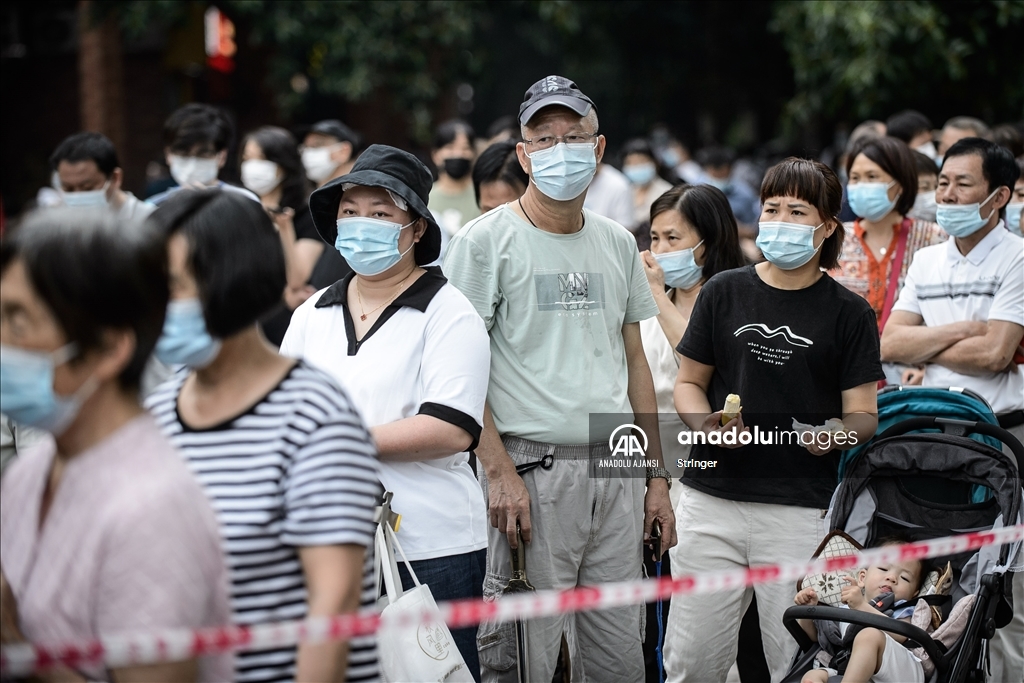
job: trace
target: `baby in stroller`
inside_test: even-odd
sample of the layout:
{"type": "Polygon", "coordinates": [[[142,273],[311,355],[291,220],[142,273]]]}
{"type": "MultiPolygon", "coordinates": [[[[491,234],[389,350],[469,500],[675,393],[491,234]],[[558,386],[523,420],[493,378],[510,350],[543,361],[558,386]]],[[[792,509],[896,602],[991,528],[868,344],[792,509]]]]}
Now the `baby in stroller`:
{"type": "MultiPolygon", "coordinates": [[[[902,645],[906,638],[897,634],[891,634],[875,628],[853,626],[847,623],[819,622],[801,618],[797,623],[814,640],[819,640],[819,626],[830,631],[826,638],[834,643],[840,652],[849,652],[833,659],[833,663],[842,658],[845,664],[843,683],[923,683],[925,679],[924,669],[920,659],[902,645]]],[[[909,622],[914,612],[914,601],[931,566],[920,560],[906,560],[882,565],[873,565],[859,570],[855,581],[846,577],[847,584],[842,591],[842,602],[845,607],[909,622]]],[[[829,677],[839,673],[836,668],[820,667],[807,672],[801,683],[827,683],[829,677]]],[[[818,596],[813,586],[807,586],[793,598],[796,605],[812,606],[818,604],[818,596]]],[[[904,539],[888,538],[879,545],[898,545],[904,543],[904,539]]]]}

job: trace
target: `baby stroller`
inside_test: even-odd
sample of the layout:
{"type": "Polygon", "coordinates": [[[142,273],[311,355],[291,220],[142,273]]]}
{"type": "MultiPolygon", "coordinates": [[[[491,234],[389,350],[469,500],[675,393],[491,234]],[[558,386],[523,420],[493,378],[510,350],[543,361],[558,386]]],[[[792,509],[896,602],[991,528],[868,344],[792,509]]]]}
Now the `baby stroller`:
{"type": "MultiPolygon", "coordinates": [[[[833,497],[829,512],[829,531],[841,530],[865,547],[871,547],[883,538],[898,535],[917,541],[974,531],[983,531],[1021,523],[1021,481],[1018,473],[1024,468],[1024,446],[1002,428],[984,421],[934,417],[913,417],[889,427],[865,450],[847,464],[845,475],[833,497]],[[990,445],[971,438],[972,434],[1009,445],[1015,458],[990,445]],[[924,430],[930,433],[909,433],[924,430]]],[[[784,613],[784,625],[799,643],[799,651],[783,683],[797,683],[812,666],[820,647],[798,626],[797,619],[818,619],[873,627],[906,637],[923,647],[935,668],[927,683],[983,683],[986,679],[987,641],[1012,618],[1012,595],[1009,569],[1020,569],[1020,542],[935,559],[950,562],[954,577],[949,606],[970,593],[977,596],[962,634],[947,648],[916,626],[883,616],[826,606],[793,606],[784,613]]],[[[841,677],[832,677],[828,683],[841,681],[841,677]]]]}

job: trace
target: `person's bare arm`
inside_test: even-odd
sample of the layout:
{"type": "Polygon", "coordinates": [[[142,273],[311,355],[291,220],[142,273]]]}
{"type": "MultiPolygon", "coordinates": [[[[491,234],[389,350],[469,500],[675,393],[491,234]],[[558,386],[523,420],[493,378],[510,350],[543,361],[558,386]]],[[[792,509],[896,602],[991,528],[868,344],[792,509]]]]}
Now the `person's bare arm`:
{"type": "Polygon", "coordinates": [[[882,361],[904,363],[912,365],[928,361],[954,344],[974,336],[984,335],[987,331],[987,324],[975,321],[964,321],[938,326],[925,326],[921,315],[907,311],[893,311],[887,321],[880,340],[882,361]]]}
{"type": "Polygon", "coordinates": [[[714,372],[714,366],[703,364],[684,356],[680,356],[680,365],[674,390],[674,401],[675,407],[682,420],[694,431],[703,431],[705,419],[712,411],[706,392],[714,372]]]}
{"type": "Polygon", "coordinates": [[[965,375],[980,375],[1011,370],[1011,359],[1018,348],[1024,335],[1024,327],[1008,321],[992,320],[986,324],[986,330],[983,335],[970,337],[955,343],[930,359],[931,362],[965,375]]]}
{"type": "Polygon", "coordinates": [[[378,450],[379,458],[384,461],[409,462],[440,458],[465,451],[472,444],[472,436],[463,428],[429,415],[421,414],[374,427],[370,429],[378,450]]]}
{"type": "Polygon", "coordinates": [[[873,381],[841,392],[843,413],[841,418],[845,428],[845,432],[830,434],[822,433],[804,447],[813,455],[823,455],[834,450],[848,450],[866,442],[874,435],[877,429],[877,383],[873,381]]]}
{"type": "Polygon", "coordinates": [[[474,452],[487,477],[488,491],[488,513],[491,526],[505,533],[511,548],[516,549],[518,545],[516,526],[517,520],[524,542],[529,543],[531,539],[530,496],[503,444],[492,417],[489,405],[485,405],[484,424],[478,445],[474,452]]]}
{"type": "MultiPolygon", "coordinates": [[[[636,425],[643,429],[648,438],[647,459],[656,460],[658,468],[663,466],[656,399],[653,380],[643,347],[639,323],[629,323],[622,326],[622,331],[627,363],[628,381],[627,392],[636,425]]],[[[660,523],[663,540],[663,552],[676,545],[677,539],[674,514],[668,492],[668,481],[656,476],[648,481],[644,504],[644,541],[648,540],[655,519],[660,523]]]]}
{"type": "MultiPolygon", "coordinates": [[[[324,617],[356,612],[359,608],[365,547],[356,545],[300,546],[299,553],[308,592],[308,617],[324,617]]],[[[298,649],[296,671],[296,681],[325,682],[340,682],[345,680],[347,666],[348,644],[345,640],[331,642],[300,645],[298,649]]]]}
{"type": "MultiPolygon", "coordinates": [[[[797,593],[794,599],[794,604],[800,606],[815,606],[819,604],[817,593],[813,587],[807,587],[797,593]]],[[[797,622],[805,633],[810,637],[812,641],[817,641],[817,629],[812,619],[798,619],[797,622]]]]}

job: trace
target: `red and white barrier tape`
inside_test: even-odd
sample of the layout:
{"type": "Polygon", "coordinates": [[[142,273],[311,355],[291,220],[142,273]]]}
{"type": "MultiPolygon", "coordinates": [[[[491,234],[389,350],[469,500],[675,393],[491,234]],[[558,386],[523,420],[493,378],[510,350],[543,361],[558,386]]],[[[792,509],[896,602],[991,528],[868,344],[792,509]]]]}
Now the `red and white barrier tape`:
{"type": "MultiPolygon", "coordinates": [[[[546,590],[500,598],[492,602],[470,599],[438,603],[441,617],[451,628],[466,627],[485,621],[505,622],[650,602],[673,595],[706,594],[769,582],[795,581],[809,574],[909,559],[922,559],[971,551],[987,546],[1024,540],[1024,525],[984,532],[963,534],[910,544],[869,549],[855,555],[823,560],[802,561],[721,571],[700,572],[682,576],[614,583],[562,590],[546,590]]],[[[364,611],[357,614],[241,627],[237,626],[192,630],[182,629],[117,636],[55,646],[25,644],[3,645],[0,669],[4,675],[24,675],[60,664],[76,667],[103,661],[109,669],[183,659],[231,651],[286,647],[302,643],[341,640],[376,632],[379,628],[406,627],[437,620],[430,612],[406,612],[385,620],[375,611],[364,611]]]]}

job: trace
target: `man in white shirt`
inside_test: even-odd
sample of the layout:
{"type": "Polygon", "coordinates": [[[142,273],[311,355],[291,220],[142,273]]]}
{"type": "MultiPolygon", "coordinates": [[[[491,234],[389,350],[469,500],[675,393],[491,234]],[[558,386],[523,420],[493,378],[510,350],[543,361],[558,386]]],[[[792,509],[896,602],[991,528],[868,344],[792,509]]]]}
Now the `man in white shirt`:
{"type": "Polygon", "coordinates": [[[598,164],[598,170],[589,187],[584,202],[584,208],[614,221],[625,227],[629,228],[632,222],[633,208],[633,194],[631,185],[625,175],[617,169],[607,164],[598,164]]]}
{"type": "Polygon", "coordinates": [[[124,177],[113,142],[102,134],[94,132],[80,132],[64,139],[57,147],[49,159],[53,174],[53,185],[64,205],[71,207],[105,206],[118,213],[121,218],[131,221],[144,219],[155,207],[146,204],[122,188],[124,177]]]}
{"type": "MultiPolygon", "coordinates": [[[[918,250],[881,339],[881,360],[914,364],[926,363],[923,385],[936,387],[963,386],[977,392],[990,403],[1002,427],[1024,442],[1024,374],[1020,367],[1020,349],[1024,335],[1024,240],[1005,229],[1002,217],[1020,172],[1009,150],[980,138],[964,138],[950,147],[943,161],[936,194],[938,223],[951,237],[947,242],[918,250]]],[[[992,651],[992,681],[1018,681],[1024,679],[1024,572],[1014,574],[1014,616],[1011,624],[997,632],[992,651]]]]}

